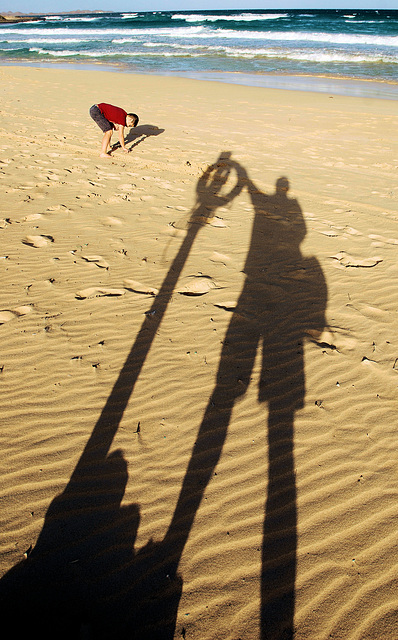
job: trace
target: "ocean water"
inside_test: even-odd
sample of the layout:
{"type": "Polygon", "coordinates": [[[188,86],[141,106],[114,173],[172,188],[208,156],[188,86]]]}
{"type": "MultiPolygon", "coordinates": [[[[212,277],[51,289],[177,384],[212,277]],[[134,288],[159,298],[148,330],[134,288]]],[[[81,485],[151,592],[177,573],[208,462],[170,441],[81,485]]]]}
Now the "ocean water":
{"type": "Polygon", "coordinates": [[[173,74],[247,84],[290,87],[288,79],[299,76],[310,78],[322,77],[323,81],[315,85],[328,88],[332,79],[366,80],[391,84],[385,97],[398,97],[398,10],[282,10],[278,11],[264,10],[234,11],[108,13],[48,15],[36,22],[0,26],[0,63],[16,63],[51,64],[68,63],[111,67],[137,73],[173,74]]]}

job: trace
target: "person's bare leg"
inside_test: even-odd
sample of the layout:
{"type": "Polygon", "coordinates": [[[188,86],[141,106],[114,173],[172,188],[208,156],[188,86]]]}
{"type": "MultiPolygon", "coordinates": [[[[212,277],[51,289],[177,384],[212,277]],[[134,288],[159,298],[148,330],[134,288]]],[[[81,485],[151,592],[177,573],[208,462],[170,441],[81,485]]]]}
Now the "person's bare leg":
{"type": "Polygon", "coordinates": [[[107,152],[108,146],[110,143],[113,131],[112,129],[104,133],[102,143],[100,157],[109,157],[109,155],[107,152]]]}

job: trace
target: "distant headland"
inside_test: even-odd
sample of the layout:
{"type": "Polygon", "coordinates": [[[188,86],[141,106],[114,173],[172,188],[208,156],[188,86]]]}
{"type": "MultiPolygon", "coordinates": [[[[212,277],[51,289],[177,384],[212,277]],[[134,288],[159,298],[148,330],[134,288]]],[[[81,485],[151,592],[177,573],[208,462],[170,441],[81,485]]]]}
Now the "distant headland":
{"type": "MultiPolygon", "coordinates": [[[[15,23],[42,20],[44,16],[49,15],[49,12],[40,14],[27,14],[8,12],[4,14],[0,14],[0,24],[8,23],[6,24],[15,23]]],[[[105,13],[101,10],[86,11],[82,10],[75,10],[77,11],[63,12],[53,12],[52,16],[53,15],[70,15],[100,13],[105,13]]]]}
{"type": "Polygon", "coordinates": [[[7,14],[6,16],[2,15],[0,15],[0,24],[8,23],[15,23],[31,21],[36,21],[41,19],[41,17],[37,16],[27,16],[13,15],[7,14]]]}

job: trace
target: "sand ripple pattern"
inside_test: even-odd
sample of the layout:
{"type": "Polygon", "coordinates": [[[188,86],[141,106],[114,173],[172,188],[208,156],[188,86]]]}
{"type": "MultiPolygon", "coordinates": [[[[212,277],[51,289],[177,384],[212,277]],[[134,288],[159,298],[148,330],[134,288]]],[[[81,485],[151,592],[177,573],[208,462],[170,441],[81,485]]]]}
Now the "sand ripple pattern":
{"type": "MultiPolygon", "coordinates": [[[[108,639],[130,611],[130,623],[145,625],[140,637],[265,640],[268,597],[265,584],[275,566],[282,593],[294,573],[294,608],[288,605],[295,640],[395,640],[397,636],[397,439],[396,408],[398,371],[397,284],[398,212],[390,192],[396,185],[396,117],[390,104],[361,101],[361,118],[349,99],[320,97],[318,106],[303,95],[295,106],[278,93],[247,90],[244,104],[241,89],[213,86],[211,109],[197,112],[203,101],[201,85],[190,85],[194,101],[159,78],[165,101],[157,105],[158,85],[150,78],[134,79],[153,99],[152,117],[166,133],[144,137],[127,157],[116,152],[108,165],[97,158],[98,134],[87,123],[87,145],[82,142],[80,111],[92,102],[95,81],[81,82],[84,72],[63,72],[64,83],[51,71],[17,69],[3,100],[6,115],[13,125],[0,144],[1,236],[0,342],[2,490],[1,583],[29,609],[30,588],[12,582],[12,567],[48,552],[46,570],[56,586],[57,539],[76,580],[75,606],[91,588],[98,597],[78,633],[95,633],[94,618],[108,639]],[[272,260],[247,258],[263,231],[262,218],[283,242],[272,249],[272,260]],[[288,175],[295,223],[275,205],[279,178],[288,175]],[[17,99],[24,97],[37,115],[44,94],[55,117],[36,115],[27,125],[17,99]],[[262,396],[265,361],[275,394],[262,396]],[[292,411],[292,438],[286,437],[281,416],[292,411]],[[164,596],[155,615],[152,600],[154,583],[164,596]],[[147,592],[142,615],[134,613],[134,599],[147,592]],[[324,331],[315,330],[324,295],[324,331]],[[235,193],[236,165],[244,168],[241,187],[235,193]],[[322,294],[310,286],[315,280],[326,285],[322,294]],[[218,158],[219,166],[206,176],[206,168],[218,158]],[[241,327],[251,327],[261,335],[256,344],[252,333],[241,327]],[[226,144],[233,153],[219,157],[226,144]],[[288,375],[281,383],[277,375],[281,369],[288,375]]],[[[115,73],[106,79],[116,91],[115,73]]],[[[284,637],[270,628],[271,640],[284,637]]]]}

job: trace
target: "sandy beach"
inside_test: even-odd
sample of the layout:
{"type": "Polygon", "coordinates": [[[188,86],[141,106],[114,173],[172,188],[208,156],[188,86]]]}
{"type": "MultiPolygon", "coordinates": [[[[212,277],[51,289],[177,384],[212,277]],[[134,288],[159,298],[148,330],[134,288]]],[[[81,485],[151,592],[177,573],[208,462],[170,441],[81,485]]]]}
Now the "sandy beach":
{"type": "Polygon", "coordinates": [[[1,496],[0,593],[3,621],[10,619],[18,639],[37,628],[43,638],[167,640],[395,640],[398,636],[397,462],[398,302],[398,117],[396,101],[115,72],[0,66],[0,270],[1,496]],[[127,133],[128,155],[116,148],[109,159],[99,158],[102,133],[89,116],[89,108],[100,101],[115,104],[140,115],[140,125],[127,133]]]}

